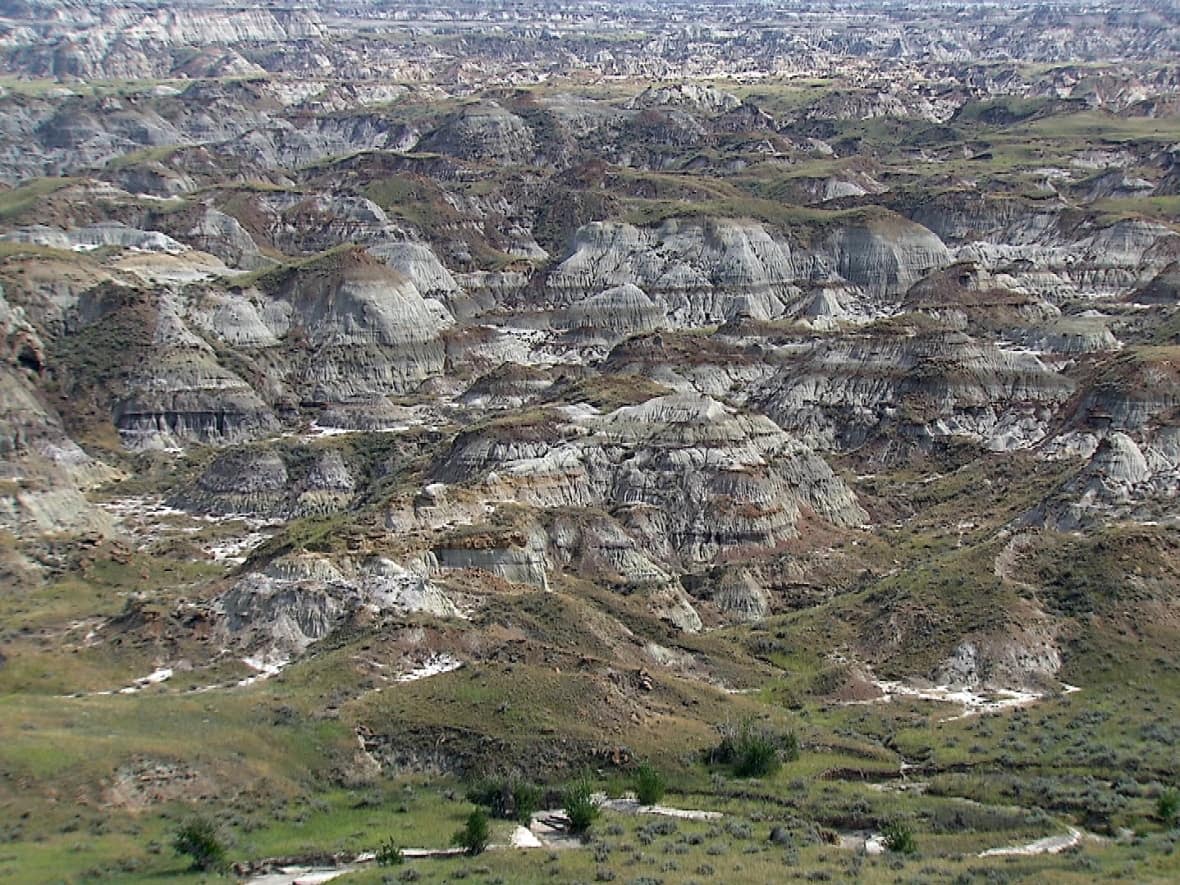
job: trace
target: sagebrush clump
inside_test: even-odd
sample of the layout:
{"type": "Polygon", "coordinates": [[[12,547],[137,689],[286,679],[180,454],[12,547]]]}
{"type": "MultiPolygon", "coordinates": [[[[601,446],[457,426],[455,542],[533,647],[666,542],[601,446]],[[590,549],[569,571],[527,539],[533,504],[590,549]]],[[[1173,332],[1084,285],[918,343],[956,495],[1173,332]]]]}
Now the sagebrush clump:
{"type": "Polygon", "coordinates": [[[762,777],[771,775],[778,771],[783,761],[796,761],[799,756],[799,746],[797,738],[793,733],[779,733],[766,726],[757,725],[748,720],[744,720],[736,725],[729,723],[720,726],[721,741],[707,753],[707,762],[731,766],[734,775],[738,777],[762,777]]]}

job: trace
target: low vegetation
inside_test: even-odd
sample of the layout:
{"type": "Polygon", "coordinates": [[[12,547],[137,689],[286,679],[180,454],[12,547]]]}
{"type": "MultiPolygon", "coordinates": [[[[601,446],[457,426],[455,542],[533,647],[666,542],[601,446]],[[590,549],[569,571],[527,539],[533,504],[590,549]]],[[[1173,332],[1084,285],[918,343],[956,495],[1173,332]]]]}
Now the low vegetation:
{"type": "Polygon", "coordinates": [[[584,777],[573,782],[566,787],[562,795],[562,804],[568,820],[569,830],[573,835],[585,835],[600,815],[600,810],[593,797],[593,784],[588,778],[584,777]]]}
{"type": "Polygon", "coordinates": [[[636,771],[634,779],[637,800],[644,805],[653,805],[659,803],[663,798],[667,789],[666,779],[660,771],[648,763],[642,763],[636,771]]]}
{"type": "Polygon", "coordinates": [[[490,828],[488,816],[482,809],[475,809],[468,815],[464,828],[456,832],[452,838],[452,844],[463,849],[467,854],[472,856],[481,854],[487,849],[490,837],[490,828]]]}
{"type": "Polygon", "coordinates": [[[747,718],[735,724],[727,723],[720,727],[721,739],[717,745],[708,751],[707,758],[711,764],[730,766],[735,776],[745,778],[759,778],[776,774],[784,761],[793,762],[799,758],[799,745],[797,737],[792,733],[781,733],[747,718]]]}
{"type": "Polygon", "coordinates": [[[226,866],[226,850],[217,831],[216,825],[206,817],[194,817],[183,824],[176,834],[172,843],[174,851],[178,854],[190,858],[192,870],[204,872],[215,872],[223,870],[226,866]]]}

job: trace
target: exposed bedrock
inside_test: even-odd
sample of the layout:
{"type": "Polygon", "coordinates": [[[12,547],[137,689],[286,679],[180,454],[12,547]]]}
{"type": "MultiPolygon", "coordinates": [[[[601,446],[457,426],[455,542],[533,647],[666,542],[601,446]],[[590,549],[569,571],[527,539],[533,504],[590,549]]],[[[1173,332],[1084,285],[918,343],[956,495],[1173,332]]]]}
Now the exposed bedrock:
{"type": "Polygon", "coordinates": [[[749,315],[764,319],[780,316],[799,295],[793,281],[806,273],[806,261],[796,261],[787,242],[775,240],[761,224],[732,220],[687,221],[673,219],[655,228],[641,228],[621,223],[596,222],[578,230],[572,253],[546,278],[546,292],[557,305],[569,305],[600,292],[629,284],[636,286],[667,313],[670,323],[679,326],[698,326],[723,322],[734,316],[749,315]]]}
{"type": "Polygon", "coordinates": [[[429,376],[442,374],[445,350],[439,334],[453,320],[440,303],[424,299],[411,281],[359,250],[349,250],[322,258],[316,271],[292,274],[279,285],[274,297],[291,305],[290,326],[283,331],[290,345],[293,337],[304,343],[293,356],[297,365],[291,384],[307,399],[328,402],[339,402],[411,390],[429,376]]]}
{"type": "Polygon", "coordinates": [[[994,449],[1024,448],[1042,439],[1057,408],[1070,396],[1074,384],[1031,354],[1005,351],[961,333],[928,330],[909,334],[862,336],[818,342],[786,364],[752,396],[752,401],[789,430],[819,449],[850,450],[899,433],[903,445],[920,445],[935,437],[968,436],[994,449]]]}
{"type": "Polygon", "coordinates": [[[273,561],[262,570],[247,574],[214,601],[215,610],[222,616],[222,627],[229,641],[248,648],[289,655],[300,652],[364,610],[403,614],[416,612],[442,617],[455,617],[459,614],[448,596],[426,578],[388,559],[377,557],[359,562],[348,560],[335,561],[317,554],[295,553],[273,561]]]}
{"type": "Polygon", "coordinates": [[[333,513],[346,508],[355,496],[356,480],[339,449],[321,447],[283,451],[272,448],[249,447],[230,450],[217,456],[193,483],[172,497],[170,504],[195,512],[224,516],[249,516],[275,520],[333,513]]]}
{"type": "Polygon", "coordinates": [[[824,461],[765,417],[745,415],[698,394],[675,394],[598,415],[592,410],[568,417],[552,409],[497,421],[461,434],[435,474],[449,483],[482,484],[493,501],[508,498],[542,508],[595,507],[613,512],[646,553],[665,563],[706,561],[729,549],[770,547],[795,535],[795,524],[804,506],[837,525],[856,525],[865,518],[853,495],[824,461]]]}

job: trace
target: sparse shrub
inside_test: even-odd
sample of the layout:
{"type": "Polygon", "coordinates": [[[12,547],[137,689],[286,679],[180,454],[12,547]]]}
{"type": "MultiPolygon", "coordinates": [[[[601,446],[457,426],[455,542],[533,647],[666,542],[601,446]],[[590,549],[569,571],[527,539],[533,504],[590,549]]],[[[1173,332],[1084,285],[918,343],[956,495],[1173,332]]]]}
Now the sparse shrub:
{"type": "Polygon", "coordinates": [[[534,813],[540,809],[542,802],[542,790],[540,786],[529,782],[518,781],[513,784],[512,791],[513,801],[515,808],[515,820],[523,824],[528,824],[534,813]]]}
{"type": "Polygon", "coordinates": [[[661,773],[647,762],[640,765],[635,774],[635,789],[638,801],[644,805],[655,805],[664,797],[666,790],[666,781],[661,773]]]}
{"type": "Polygon", "coordinates": [[[1166,789],[1157,797],[1156,806],[1156,814],[1159,820],[1166,826],[1172,827],[1180,823],[1180,791],[1173,789],[1166,789]]]}
{"type": "Polygon", "coordinates": [[[484,806],[493,818],[512,820],[527,824],[533,813],[540,808],[542,797],[542,789],[535,784],[513,778],[501,780],[485,780],[475,783],[468,789],[466,797],[472,804],[484,806]]]}
{"type": "Polygon", "coordinates": [[[375,853],[375,860],[379,866],[395,866],[404,863],[404,856],[401,848],[392,837],[387,837],[378,847],[375,853]]]}
{"type": "Polygon", "coordinates": [[[175,835],[172,845],[177,854],[186,855],[192,858],[191,869],[198,871],[214,871],[224,869],[226,865],[225,849],[218,835],[216,827],[208,818],[196,817],[187,821],[175,835]]]}
{"type": "Polygon", "coordinates": [[[885,825],[882,833],[884,844],[890,852],[898,854],[911,855],[916,853],[917,848],[913,833],[909,826],[899,821],[894,821],[885,825]]]}
{"type": "Polygon", "coordinates": [[[726,822],[725,827],[726,832],[731,836],[737,839],[749,840],[752,836],[752,831],[750,826],[746,822],[730,820],[726,822]]]}
{"type": "Polygon", "coordinates": [[[487,813],[482,809],[476,809],[469,814],[464,829],[456,832],[452,838],[452,843],[462,848],[470,855],[478,855],[486,849],[489,840],[490,830],[487,813]]]}
{"type": "Polygon", "coordinates": [[[569,785],[563,793],[563,805],[569,820],[569,828],[571,833],[580,835],[586,833],[594,821],[599,816],[600,810],[592,798],[592,791],[590,783],[585,778],[569,785]]]}
{"type": "Polygon", "coordinates": [[[783,761],[795,761],[799,755],[798,740],[793,733],[779,734],[764,726],[755,726],[750,720],[744,720],[735,727],[728,723],[721,727],[721,742],[707,754],[710,763],[731,765],[736,777],[763,777],[776,773],[783,761]]]}
{"type": "Polygon", "coordinates": [[[670,836],[676,834],[679,828],[675,820],[667,819],[663,819],[653,821],[645,825],[638,831],[637,835],[645,834],[653,838],[660,836],[670,836]]]}

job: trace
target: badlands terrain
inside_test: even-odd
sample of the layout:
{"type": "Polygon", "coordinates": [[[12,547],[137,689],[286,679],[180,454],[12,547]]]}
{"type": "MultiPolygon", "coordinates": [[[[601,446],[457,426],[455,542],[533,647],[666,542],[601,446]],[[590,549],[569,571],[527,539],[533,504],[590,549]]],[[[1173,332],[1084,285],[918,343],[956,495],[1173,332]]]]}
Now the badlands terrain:
{"type": "Polygon", "coordinates": [[[1180,18],[1173,3],[940,4],[593,2],[268,4],[0,1],[0,882],[298,880],[451,882],[1166,882],[1180,879],[1180,507],[1180,18]],[[173,839],[195,815],[211,823],[225,862],[194,870],[173,839]],[[477,806],[496,810],[487,853],[436,857],[477,806]],[[567,832],[573,781],[600,795],[599,816],[579,839],[567,832]],[[668,789],[656,808],[629,798],[645,771],[668,789]],[[764,742],[775,765],[742,767],[741,736],[764,742]],[[478,783],[485,778],[537,792],[531,804],[478,783]],[[381,846],[403,849],[401,865],[376,863],[381,846]]]}

